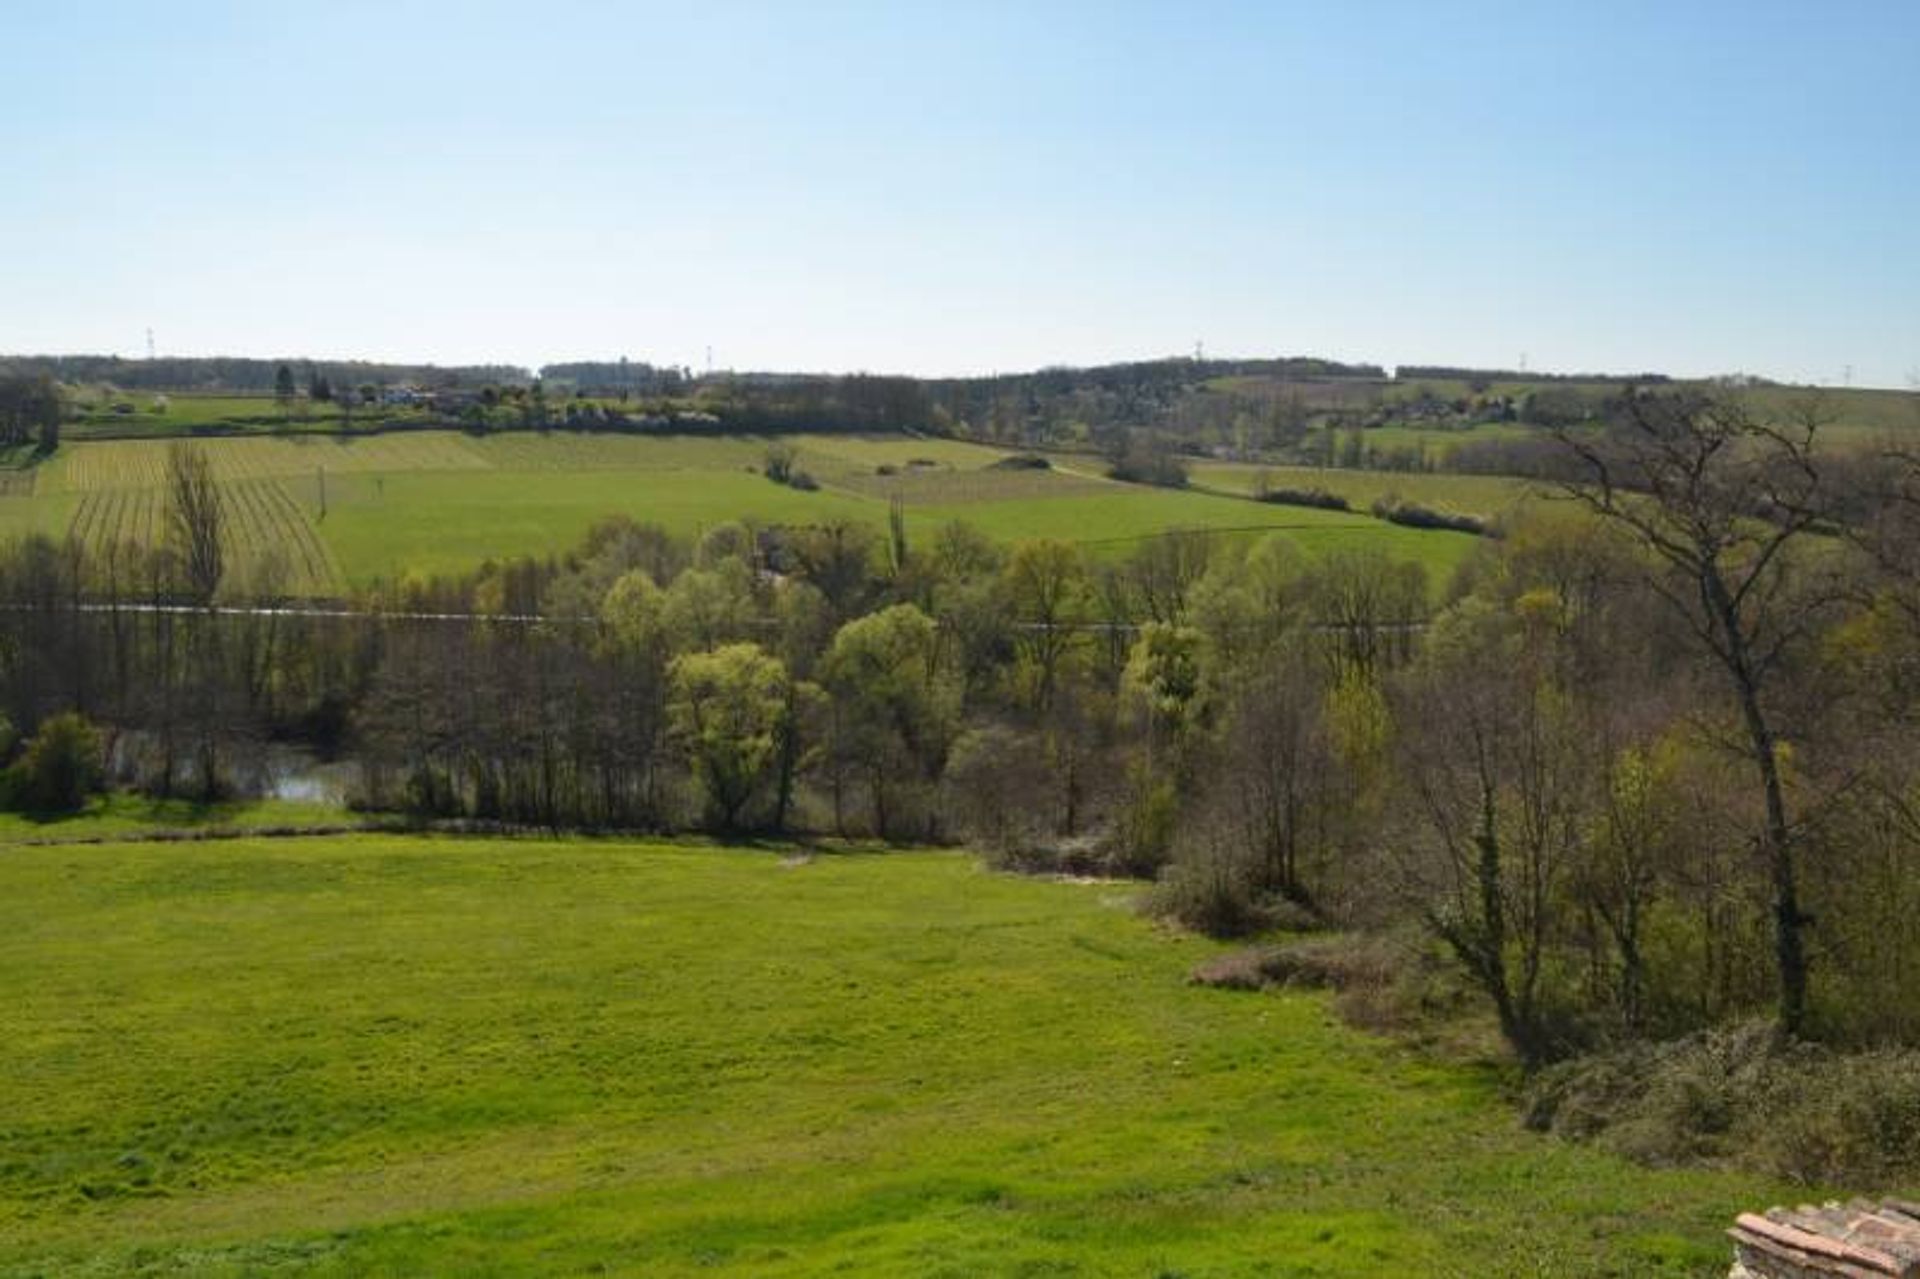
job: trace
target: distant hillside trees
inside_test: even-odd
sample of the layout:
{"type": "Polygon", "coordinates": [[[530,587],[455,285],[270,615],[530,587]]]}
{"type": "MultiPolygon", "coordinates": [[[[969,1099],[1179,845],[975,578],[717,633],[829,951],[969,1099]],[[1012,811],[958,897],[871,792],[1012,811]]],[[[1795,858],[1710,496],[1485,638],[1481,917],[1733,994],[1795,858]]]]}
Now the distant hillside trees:
{"type": "Polygon", "coordinates": [[[1173,440],[1153,432],[1137,430],[1117,434],[1108,444],[1109,476],[1120,481],[1183,489],[1188,483],[1188,473],[1173,440]]]}
{"type": "Polygon", "coordinates": [[[646,362],[629,360],[624,357],[616,361],[585,361],[548,364],[537,370],[540,379],[556,384],[572,386],[589,395],[607,395],[621,397],[676,397],[687,393],[694,380],[691,371],[682,367],[656,366],[646,362]]]}
{"type": "MultiPolygon", "coordinates": [[[[0,376],[45,375],[66,385],[109,385],[128,390],[243,392],[260,395],[273,394],[281,361],[238,357],[127,359],[116,356],[76,355],[0,355],[0,376]]],[[[353,361],[312,361],[313,369],[339,387],[369,383],[377,385],[411,384],[424,386],[474,388],[486,383],[523,384],[533,377],[528,369],[507,365],[444,366],[353,361]]]]}
{"type": "Polygon", "coordinates": [[[43,374],[0,376],[0,445],[16,446],[34,444],[47,452],[57,447],[64,406],[60,390],[51,377],[43,374]]]}
{"type": "Polygon", "coordinates": [[[1582,373],[1560,374],[1508,369],[1474,368],[1449,366],[1399,365],[1393,375],[1399,380],[1461,381],[1484,386],[1497,382],[1516,383],[1559,382],[1634,384],[1662,384],[1671,380],[1664,375],[1652,373],[1626,374],[1604,374],[1582,373]]]}

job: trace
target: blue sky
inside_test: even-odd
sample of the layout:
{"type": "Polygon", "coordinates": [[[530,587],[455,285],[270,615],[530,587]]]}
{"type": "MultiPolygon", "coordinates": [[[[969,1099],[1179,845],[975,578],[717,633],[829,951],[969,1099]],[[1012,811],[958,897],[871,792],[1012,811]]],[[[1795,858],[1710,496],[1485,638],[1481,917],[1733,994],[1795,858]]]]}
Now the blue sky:
{"type": "Polygon", "coordinates": [[[0,0],[8,67],[0,86],[0,351],[140,351],[149,325],[163,353],[538,362],[612,356],[728,367],[977,372],[1172,354],[1318,354],[1347,359],[1691,373],[1750,371],[1793,380],[1902,385],[1920,368],[1920,4],[1134,4],[766,5],[99,4],[0,0]]]}

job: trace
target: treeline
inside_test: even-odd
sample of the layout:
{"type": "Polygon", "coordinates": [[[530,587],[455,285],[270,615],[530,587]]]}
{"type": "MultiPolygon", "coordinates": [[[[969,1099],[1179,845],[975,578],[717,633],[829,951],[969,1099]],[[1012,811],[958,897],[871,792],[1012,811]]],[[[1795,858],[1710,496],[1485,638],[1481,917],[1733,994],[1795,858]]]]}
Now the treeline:
{"type": "Polygon", "coordinates": [[[504,365],[445,366],[357,361],[223,357],[166,357],[139,359],[92,355],[0,355],[0,375],[43,376],[71,385],[107,384],[121,389],[172,392],[240,392],[271,395],[275,392],[277,375],[283,365],[295,369],[303,381],[323,377],[336,386],[409,383],[429,387],[473,388],[489,384],[525,384],[532,376],[526,369],[504,365]]]}
{"type": "Polygon", "coordinates": [[[565,385],[589,396],[616,398],[632,396],[676,396],[686,393],[696,380],[692,370],[682,366],[657,366],[623,357],[614,361],[582,361],[548,364],[539,369],[540,380],[551,385],[565,385]]]}
{"type": "Polygon", "coordinates": [[[1654,373],[1620,374],[1576,373],[1551,373],[1521,370],[1419,365],[1399,365],[1393,373],[1397,380],[1463,381],[1470,384],[1515,383],[1546,383],[1565,382],[1627,386],[1667,384],[1670,380],[1666,375],[1654,373]]]}
{"type": "Polygon", "coordinates": [[[66,409],[59,385],[46,375],[16,375],[0,373],[0,447],[15,448],[31,444],[45,452],[51,452],[58,444],[60,428],[66,409]]]}
{"type": "Polygon", "coordinates": [[[940,430],[925,383],[908,377],[856,374],[806,377],[726,375],[703,380],[691,401],[732,430],[755,432],[835,430],[940,430]]]}
{"type": "Polygon", "coordinates": [[[973,438],[1011,445],[1089,445],[1110,449],[1113,437],[1149,429],[1199,444],[1230,438],[1236,418],[1257,419],[1273,434],[1275,423],[1299,418],[1304,431],[1305,417],[1268,396],[1228,393],[1213,386],[1222,379],[1244,377],[1321,382],[1380,380],[1386,376],[1380,366],[1300,357],[1268,360],[1200,360],[1176,358],[1083,368],[1052,368],[1026,373],[931,381],[926,385],[944,429],[973,438]]]}

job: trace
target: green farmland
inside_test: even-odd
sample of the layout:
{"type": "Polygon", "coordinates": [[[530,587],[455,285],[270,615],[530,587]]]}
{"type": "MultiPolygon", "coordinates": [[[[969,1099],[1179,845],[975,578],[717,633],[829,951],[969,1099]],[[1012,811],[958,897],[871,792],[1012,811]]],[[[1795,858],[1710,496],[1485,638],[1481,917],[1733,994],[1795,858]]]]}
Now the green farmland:
{"type": "Polygon", "coordinates": [[[1246,463],[1207,462],[1194,466],[1191,481],[1198,488],[1241,496],[1252,496],[1263,479],[1270,489],[1324,490],[1346,499],[1356,511],[1367,511],[1376,500],[1392,496],[1440,510],[1488,518],[1503,515],[1530,501],[1550,501],[1550,496],[1528,481],[1511,477],[1425,472],[1400,473],[1351,469],[1275,466],[1246,463]]]}
{"type": "Polygon", "coordinates": [[[1736,1210],[1808,1192],[1738,1175],[1643,1170],[1521,1130],[1490,1072],[1429,1063],[1339,1025],[1321,995],[1237,993],[1189,986],[1185,976],[1215,945],[1152,927],[1128,908],[1133,887],[1001,877],[952,852],[817,856],[618,842],[350,837],[18,848],[0,858],[0,980],[11,993],[0,1057],[0,1274],[236,1276],[258,1274],[1630,1276],[1724,1274],[1723,1227],[1736,1210]]]}
{"type": "MultiPolygon", "coordinates": [[[[1436,582],[1443,581],[1476,544],[1470,535],[1398,528],[1366,515],[1254,504],[1225,493],[1152,489],[1114,483],[1087,469],[996,469],[1001,452],[961,442],[910,437],[800,436],[797,464],[821,483],[813,493],[777,485],[759,474],[767,442],[752,438],[647,437],[549,432],[473,436],[451,431],[407,431],[360,437],[213,438],[197,442],[228,489],[234,571],[304,594],[325,594],[349,585],[472,568],[484,560],[564,552],[603,516],[624,515],[688,534],[730,520],[794,524],[850,520],[882,526],[896,497],[904,506],[911,533],[925,537],[950,520],[966,520],[999,539],[1053,537],[1081,543],[1096,553],[1122,552],[1144,538],[1176,528],[1286,532],[1310,552],[1361,545],[1426,563],[1436,582]]],[[[73,443],[0,492],[0,533],[71,533],[97,548],[123,540],[151,546],[164,535],[165,440],[122,440],[73,443]]]]}

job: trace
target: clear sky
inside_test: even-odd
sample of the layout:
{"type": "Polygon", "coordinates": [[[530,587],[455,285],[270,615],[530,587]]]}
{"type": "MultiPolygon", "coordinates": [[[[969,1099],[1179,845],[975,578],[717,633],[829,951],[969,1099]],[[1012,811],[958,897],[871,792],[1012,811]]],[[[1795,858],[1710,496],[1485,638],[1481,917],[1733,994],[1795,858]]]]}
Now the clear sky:
{"type": "Polygon", "coordinates": [[[0,0],[0,351],[141,351],[150,325],[162,353],[539,362],[615,356],[716,367],[982,372],[1191,352],[1359,359],[1693,374],[1748,371],[1789,379],[1902,386],[1920,367],[1920,3],[1262,4],[720,4],[126,3],[0,0]]]}

